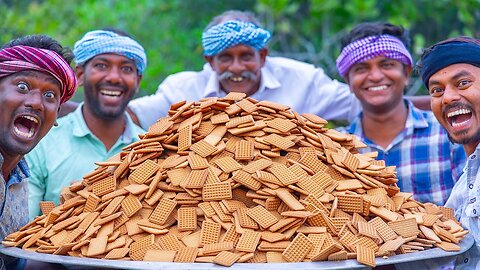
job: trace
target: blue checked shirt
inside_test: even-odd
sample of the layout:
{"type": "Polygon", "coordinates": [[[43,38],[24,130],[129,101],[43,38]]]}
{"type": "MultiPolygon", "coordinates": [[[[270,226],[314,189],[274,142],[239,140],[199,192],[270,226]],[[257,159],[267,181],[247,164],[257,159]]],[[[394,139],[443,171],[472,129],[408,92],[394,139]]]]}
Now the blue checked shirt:
{"type": "Polygon", "coordinates": [[[361,152],[378,151],[378,159],[385,160],[386,164],[396,166],[398,185],[401,191],[413,193],[415,199],[421,202],[432,202],[438,205],[444,205],[455,183],[461,174],[465,163],[466,157],[463,146],[451,143],[448,138],[447,133],[431,112],[419,110],[409,101],[405,99],[408,109],[408,114],[404,130],[395,138],[389,146],[385,149],[365,137],[361,123],[362,113],[346,128],[339,128],[340,131],[356,135],[368,146],[358,150],[361,152]]]}

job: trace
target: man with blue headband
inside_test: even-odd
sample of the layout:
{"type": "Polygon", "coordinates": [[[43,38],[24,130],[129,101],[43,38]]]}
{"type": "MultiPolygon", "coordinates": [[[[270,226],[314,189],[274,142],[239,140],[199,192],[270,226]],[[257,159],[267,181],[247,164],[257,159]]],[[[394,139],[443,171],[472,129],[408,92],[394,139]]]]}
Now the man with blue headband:
{"type": "MultiPolygon", "coordinates": [[[[457,37],[440,42],[426,49],[419,64],[419,68],[422,79],[430,94],[432,111],[440,123],[447,131],[452,141],[463,145],[465,151],[468,156],[464,172],[454,187],[450,196],[445,205],[447,207],[453,208],[455,216],[474,238],[476,242],[469,251],[455,258],[453,262],[455,269],[480,269],[480,105],[480,40],[466,37],[457,37]]],[[[428,269],[440,269],[439,267],[433,268],[444,261],[432,260],[427,264],[428,269]]]]}
{"type": "Polygon", "coordinates": [[[413,106],[412,102],[404,97],[404,92],[407,86],[413,64],[412,58],[408,50],[409,44],[409,38],[407,32],[401,27],[387,23],[375,22],[359,24],[342,39],[342,50],[340,55],[337,59],[337,67],[340,74],[345,80],[362,105],[363,110],[347,128],[340,130],[356,135],[368,146],[359,150],[363,152],[378,152],[377,159],[384,160],[387,166],[396,166],[397,185],[402,192],[410,192],[418,202],[431,202],[441,206],[445,203],[461,173],[465,162],[465,153],[461,145],[451,143],[445,130],[438,122],[432,112],[421,110],[413,106]]]}
{"type": "Polygon", "coordinates": [[[321,69],[305,63],[281,57],[268,57],[267,44],[271,36],[270,32],[262,28],[258,22],[251,13],[232,10],[214,18],[204,31],[202,35],[202,43],[204,51],[204,57],[208,63],[201,72],[181,72],[167,77],[160,85],[156,94],[132,100],[129,107],[135,114],[143,128],[147,128],[158,119],[166,116],[171,104],[184,100],[199,100],[206,97],[222,97],[231,92],[242,92],[258,100],[267,100],[290,106],[294,110],[301,113],[307,112],[316,114],[328,119],[352,119],[359,111],[359,104],[346,85],[331,79],[321,69]]]}
{"type": "Polygon", "coordinates": [[[84,89],[84,102],[80,104],[74,112],[58,120],[58,126],[51,131],[27,157],[28,163],[32,165],[31,176],[29,180],[29,201],[30,219],[41,214],[39,203],[43,201],[53,201],[57,206],[60,201],[60,194],[63,188],[69,186],[72,182],[81,180],[84,175],[96,168],[95,162],[105,160],[121,152],[122,148],[139,139],[138,135],[146,131],[135,125],[126,111],[128,103],[138,90],[141,79],[147,64],[146,55],[142,46],[136,41],[121,31],[97,30],[86,33],[75,45],[73,52],[75,56],[76,67],[75,71],[80,84],[84,89]]]}

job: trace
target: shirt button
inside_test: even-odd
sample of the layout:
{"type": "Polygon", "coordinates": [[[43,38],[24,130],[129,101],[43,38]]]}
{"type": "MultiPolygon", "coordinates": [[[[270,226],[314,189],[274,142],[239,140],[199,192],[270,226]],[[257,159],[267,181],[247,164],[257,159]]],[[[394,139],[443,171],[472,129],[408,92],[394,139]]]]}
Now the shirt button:
{"type": "Polygon", "coordinates": [[[473,198],[469,200],[471,201],[469,202],[474,203],[476,200],[476,198],[473,198]]]}
{"type": "Polygon", "coordinates": [[[469,189],[473,189],[473,184],[469,184],[469,189]]]}
{"type": "Polygon", "coordinates": [[[473,213],[476,214],[476,209],[473,209],[473,213]]]}
{"type": "Polygon", "coordinates": [[[476,158],[476,155],[472,155],[471,158],[474,159],[476,158]]]}
{"type": "Polygon", "coordinates": [[[469,259],[467,258],[465,258],[464,261],[464,263],[468,263],[469,259]]]}

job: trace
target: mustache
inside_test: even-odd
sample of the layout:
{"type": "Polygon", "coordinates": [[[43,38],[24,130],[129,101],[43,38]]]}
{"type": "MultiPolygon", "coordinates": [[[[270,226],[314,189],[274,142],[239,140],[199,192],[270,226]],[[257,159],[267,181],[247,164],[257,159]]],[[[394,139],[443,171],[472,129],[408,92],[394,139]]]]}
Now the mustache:
{"type": "MultiPolygon", "coordinates": [[[[240,76],[246,79],[252,80],[256,80],[257,76],[253,72],[249,71],[242,71],[240,74],[240,76]]],[[[221,81],[229,79],[234,76],[238,76],[233,73],[234,72],[226,71],[219,75],[219,80],[221,81]]]]}
{"type": "Polygon", "coordinates": [[[100,89],[104,87],[119,88],[124,92],[126,92],[128,90],[127,86],[121,83],[115,83],[115,84],[103,82],[96,85],[97,88],[100,89]]]}
{"type": "Polygon", "coordinates": [[[473,107],[468,104],[461,102],[454,102],[456,103],[449,104],[443,108],[442,112],[445,114],[448,111],[455,108],[456,109],[467,109],[471,111],[473,111],[473,107]]]}

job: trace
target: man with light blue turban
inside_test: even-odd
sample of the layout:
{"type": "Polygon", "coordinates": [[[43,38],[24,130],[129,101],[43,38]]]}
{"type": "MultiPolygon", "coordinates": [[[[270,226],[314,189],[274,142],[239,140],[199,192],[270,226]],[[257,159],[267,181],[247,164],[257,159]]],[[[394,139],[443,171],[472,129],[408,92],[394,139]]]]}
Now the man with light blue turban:
{"type": "Polygon", "coordinates": [[[143,128],[147,128],[159,118],[166,116],[171,104],[184,100],[199,100],[206,97],[222,97],[231,92],[242,92],[258,100],[267,100],[287,105],[297,112],[304,113],[313,113],[328,119],[340,119],[345,120],[352,119],[359,111],[360,105],[346,85],[328,77],[321,68],[317,68],[313,65],[282,57],[268,57],[267,44],[271,36],[270,32],[262,27],[256,18],[249,12],[230,10],[214,18],[204,31],[202,35],[202,43],[204,51],[204,58],[208,62],[200,72],[187,71],[171,75],[162,82],[154,95],[142,97],[131,101],[129,108],[138,119],[143,128]]]}
{"type": "Polygon", "coordinates": [[[30,219],[40,214],[39,201],[52,201],[59,205],[61,190],[75,181],[81,180],[84,175],[96,168],[95,162],[101,161],[111,158],[120,153],[122,148],[138,140],[138,135],[146,132],[136,125],[125,110],[132,97],[136,94],[147,63],[146,55],[142,46],[136,41],[121,31],[115,30],[97,30],[86,33],[75,45],[73,52],[75,56],[76,67],[75,71],[80,85],[84,87],[84,102],[79,105],[75,111],[58,120],[58,127],[52,129],[50,133],[39,143],[38,147],[27,156],[27,163],[33,164],[29,181],[29,205],[30,219]]]}

